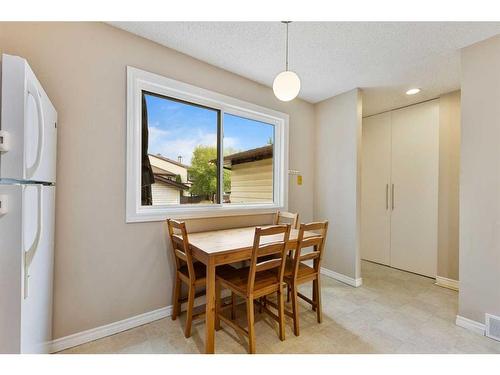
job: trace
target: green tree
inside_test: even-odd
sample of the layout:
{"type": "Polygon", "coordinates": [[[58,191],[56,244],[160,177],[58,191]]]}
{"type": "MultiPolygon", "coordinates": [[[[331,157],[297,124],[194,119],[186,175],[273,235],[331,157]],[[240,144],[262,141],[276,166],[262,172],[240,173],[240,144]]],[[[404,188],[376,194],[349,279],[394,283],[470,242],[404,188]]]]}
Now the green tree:
{"type": "MultiPolygon", "coordinates": [[[[213,201],[217,192],[217,165],[215,161],[217,158],[217,148],[212,146],[197,146],[193,152],[193,155],[191,161],[191,166],[188,171],[192,181],[192,185],[190,191],[192,195],[203,196],[213,201]]],[[[230,176],[230,171],[224,170],[224,191],[230,190],[231,183],[230,176]]]]}

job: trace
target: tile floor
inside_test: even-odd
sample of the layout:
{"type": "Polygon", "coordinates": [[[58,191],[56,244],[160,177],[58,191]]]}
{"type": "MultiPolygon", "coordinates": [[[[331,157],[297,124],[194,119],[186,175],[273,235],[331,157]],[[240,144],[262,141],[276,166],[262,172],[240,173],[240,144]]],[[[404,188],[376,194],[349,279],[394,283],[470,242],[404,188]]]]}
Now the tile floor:
{"type": "MultiPolygon", "coordinates": [[[[300,321],[301,335],[295,338],[291,328],[291,321],[287,321],[286,340],[282,343],[277,336],[275,324],[266,314],[256,314],[257,353],[500,353],[500,343],[473,333],[455,325],[458,303],[458,292],[433,285],[435,280],[367,262],[362,262],[363,286],[358,288],[348,286],[327,277],[322,277],[323,323],[317,325],[314,313],[304,302],[301,307],[300,321]]],[[[203,353],[204,325],[202,321],[194,322],[192,338],[185,339],[183,333],[184,316],[174,321],[166,318],[124,332],[63,351],[63,353],[203,353]]],[[[216,353],[246,353],[246,341],[222,322],[222,329],[216,333],[216,353]]],[[[306,287],[303,294],[310,294],[310,288],[306,287]]],[[[238,315],[244,320],[244,309],[238,315]]]]}

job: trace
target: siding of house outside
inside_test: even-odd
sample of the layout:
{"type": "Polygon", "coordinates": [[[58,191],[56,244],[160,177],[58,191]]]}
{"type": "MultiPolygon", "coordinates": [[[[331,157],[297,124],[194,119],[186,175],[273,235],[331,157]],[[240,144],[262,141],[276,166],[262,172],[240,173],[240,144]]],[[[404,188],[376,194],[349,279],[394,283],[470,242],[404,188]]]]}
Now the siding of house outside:
{"type": "MultiPolygon", "coordinates": [[[[183,191],[169,185],[160,181],[155,181],[155,183],[151,185],[153,202],[153,205],[165,205],[180,204],[180,197],[182,194],[187,195],[187,191],[183,191]]],[[[149,159],[152,166],[165,171],[178,175],[180,175],[182,184],[187,182],[187,168],[168,161],[154,155],[149,155],[149,159]]]]}
{"type": "Polygon", "coordinates": [[[180,191],[165,184],[158,181],[151,185],[152,193],[153,205],[163,205],[180,204],[180,191]]]}
{"type": "Polygon", "coordinates": [[[266,159],[233,165],[231,175],[231,194],[230,198],[232,203],[266,203],[273,202],[273,158],[266,159]]]}

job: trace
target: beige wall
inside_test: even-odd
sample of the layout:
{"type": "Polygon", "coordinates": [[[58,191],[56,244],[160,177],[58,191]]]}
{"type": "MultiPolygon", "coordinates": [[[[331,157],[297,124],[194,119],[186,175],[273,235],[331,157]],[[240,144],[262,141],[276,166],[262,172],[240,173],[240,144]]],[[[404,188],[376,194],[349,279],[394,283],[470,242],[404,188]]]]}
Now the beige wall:
{"type": "Polygon", "coordinates": [[[362,114],[360,90],[356,89],[326,100],[316,105],[316,120],[315,207],[315,220],[322,220],[327,219],[330,223],[323,264],[324,267],[352,278],[360,278],[359,232],[360,228],[360,157],[362,114]]]}
{"type": "Polygon", "coordinates": [[[443,277],[459,281],[459,183],[460,161],[460,90],[440,96],[439,164],[439,185],[438,208],[438,260],[437,275],[443,277]]]}
{"type": "Polygon", "coordinates": [[[261,160],[233,165],[231,171],[231,203],[260,202],[273,202],[273,159],[269,158],[261,160]]]}
{"type": "Polygon", "coordinates": [[[461,149],[460,200],[460,274],[459,315],[483,324],[485,312],[500,316],[500,99],[500,35],[463,49],[461,57],[462,78],[461,93],[461,149]]]}
{"type": "MultiPolygon", "coordinates": [[[[58,111],[58,141],[54,323],[54,339],[113,322],[169,305],[171,301],[171,260],[166,250],[167,243],[164,225],[160,223],[125,224],[125,145],[126,123],[126,66],[129,65],[290,114],[290,168],[299,170],[303,176],[303,185],[289,184],[289,209],[300,213],[302,220],[311,220],[313,216],[313,187],[314,107],[299,99],[286,104],[277,100],[269,88],[105,24],[95,23],[0,23],[0,52],[23,56],[28,60],[58,111]]],[[[194,220],[188,224],[190,231],[270,222],[271,216],[246,217],[194,220]]]]}

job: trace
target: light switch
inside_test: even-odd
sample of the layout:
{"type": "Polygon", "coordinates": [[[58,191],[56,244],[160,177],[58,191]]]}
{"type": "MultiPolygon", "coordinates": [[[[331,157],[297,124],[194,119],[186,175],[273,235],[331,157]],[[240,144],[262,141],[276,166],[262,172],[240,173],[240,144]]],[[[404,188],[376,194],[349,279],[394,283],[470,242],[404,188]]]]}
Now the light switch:
{"type": "Polygon", "coordinates": [[[297,175],[297,185],[302,185],[302,175],[297,175]]]}

